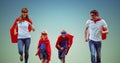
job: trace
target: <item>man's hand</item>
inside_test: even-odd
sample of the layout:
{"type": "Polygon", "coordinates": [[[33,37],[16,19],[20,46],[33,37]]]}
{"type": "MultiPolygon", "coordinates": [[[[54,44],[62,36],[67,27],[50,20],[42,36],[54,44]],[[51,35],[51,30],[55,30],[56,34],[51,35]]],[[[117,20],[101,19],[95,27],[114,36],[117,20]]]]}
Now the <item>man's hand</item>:
{"type": "Polygon", "coordinates": [[[85,38],[85,42],[88,42],[88,38],[85,38]]]}

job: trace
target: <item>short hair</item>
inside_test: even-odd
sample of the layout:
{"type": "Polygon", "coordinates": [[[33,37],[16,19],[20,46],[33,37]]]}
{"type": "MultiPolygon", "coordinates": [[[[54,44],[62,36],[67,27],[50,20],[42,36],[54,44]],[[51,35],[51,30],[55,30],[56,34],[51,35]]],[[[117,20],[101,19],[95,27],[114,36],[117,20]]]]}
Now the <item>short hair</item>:
{"type": "Polygon", "coordinates": [[[96,15],[97,16],[99,16],[99,12],[97,10],[93,10],[89,13],[91,14],[92,13],[96,15]]]}

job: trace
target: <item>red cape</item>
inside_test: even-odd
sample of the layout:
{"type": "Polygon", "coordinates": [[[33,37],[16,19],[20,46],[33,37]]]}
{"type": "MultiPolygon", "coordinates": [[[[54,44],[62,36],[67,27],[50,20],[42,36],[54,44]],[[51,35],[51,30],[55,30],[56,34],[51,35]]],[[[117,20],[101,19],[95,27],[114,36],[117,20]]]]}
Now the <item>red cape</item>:
{"type": "Polygon", "coordinates": [[[64,38],[60,35],[57,40],[56,45],[56,48],[59,49],[61,48],[57,46],[57,44],[58,46],[60,42],[64,39],[68,39],[68,45],[70,45],[70,47],[67,46],[67,50],[66,55],[68,54],[69,50],[72,45],[73,41],[73,36],[69,34],[66,34],[66,37],[64,38]]]}
{"type": "MultiPolygon", "coordinates": [[[[107,38],[107,34],[103,34],[103,32],[101,36],[103,41],[104,40],[107,38]]],[[[102,30],[105,31],[105,29],[106,28],[102,27],[102,30]]]]}
{"type": "MultiPolygon", "coordinates": [[[[14,23],[10,29],[11,42],[13,43],[17,43],[18,38],[18,34],[14,35],[14,31],[16,24],[20,19],[21,18],[17,18],[14,23]]],[[[32,21],[30,19],[26,18],[22,20],[25,20],[32,24],[32,21]]],[[[29,32],[33,29],[29,26],[28,28],[29,32]]],[[[17,31],[18,33],[18,29],[17,27],[17,31]]]]}
{"type": "MultiPolygon", "coordinates": [[[[46,50],[48,55],[48,59],[46,60],[48,60],[47,63],[49,63],[49,62],[51,58],[51,49],[50,42],[47,38],[46,40],[40,39],[38,45],[38,49],[43,42],[46,44],[46,50]]],[[[38,53],[39,59],[40,57],[40,51],[39,49],[38,53]]]]}

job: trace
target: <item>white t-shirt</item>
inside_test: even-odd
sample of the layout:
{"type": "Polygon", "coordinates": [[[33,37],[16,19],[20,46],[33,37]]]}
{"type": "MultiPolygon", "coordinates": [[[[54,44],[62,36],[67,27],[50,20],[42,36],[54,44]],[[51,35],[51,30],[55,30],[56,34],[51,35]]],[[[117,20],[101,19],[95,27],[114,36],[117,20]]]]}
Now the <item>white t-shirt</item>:
{"type": "Polygon", "coordinates": [[[88,27],[90,36],[89,37],[90,40],[99,41],[103,40],[101,38],[101,32],[100,31],[102,30],[102,26],[107,27],[107,25],[105,21],[106,20],[101,19],[101,20],[96,22],[96,23],[91,20],[88,20],[86,23],[86,24],[88,27]]]}
{"type": "Polygon", "coordinates": [[[23,39],[26,38],[30,38],[31,36],[29,31],[28,30],[29,22],[27,21],[23,21],[25,22],[17,23],[18,25],[18,39],[22,39],[21,38],[23,39]]]}

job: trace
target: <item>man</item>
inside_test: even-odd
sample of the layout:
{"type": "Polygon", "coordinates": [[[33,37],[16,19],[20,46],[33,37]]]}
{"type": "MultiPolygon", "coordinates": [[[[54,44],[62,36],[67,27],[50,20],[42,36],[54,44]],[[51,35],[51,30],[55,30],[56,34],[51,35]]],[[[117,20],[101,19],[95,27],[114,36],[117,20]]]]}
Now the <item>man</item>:
{"type": "Polygon", "coordinates": [[[86,22],[85,35],[85,41],[88,42],[89,42],[89,46],[91,55],[91,63],[101,63],[101,53],[102,39],[102,34],[108,34],[107,24],[106,24],[105,20],[104,20],[100,18],[99,19],[99,14],[97,10],[92,10],[90,13],[91,19],[90,19],[86,22]],[[101,29],[104,28],[104,30],[101,29]]]}

